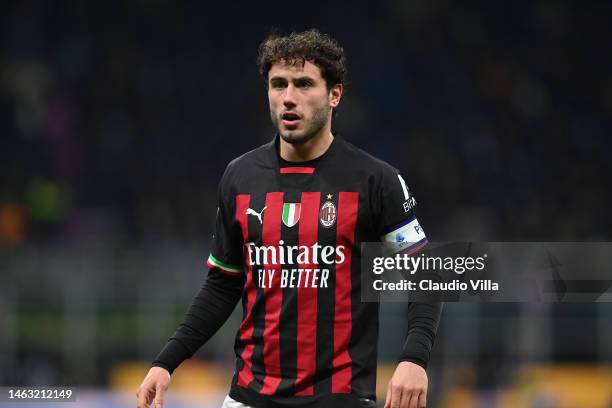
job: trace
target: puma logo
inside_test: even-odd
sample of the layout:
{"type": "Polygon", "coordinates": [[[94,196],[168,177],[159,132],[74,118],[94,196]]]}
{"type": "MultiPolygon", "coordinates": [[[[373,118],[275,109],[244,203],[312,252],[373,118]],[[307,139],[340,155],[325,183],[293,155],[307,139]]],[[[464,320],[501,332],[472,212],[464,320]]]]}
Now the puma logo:
{"type": "Polygon", "coordinates": [[[252,209],[251,208],[247,208],[246,213],[248,215],[253,215],[257,217],[260,222],[260,224],[263,224],[262,219],[263,218],[261,218],[264,211],[267,207],[268,206],[264,206],[264,208],[259,213],[252,209]]]}

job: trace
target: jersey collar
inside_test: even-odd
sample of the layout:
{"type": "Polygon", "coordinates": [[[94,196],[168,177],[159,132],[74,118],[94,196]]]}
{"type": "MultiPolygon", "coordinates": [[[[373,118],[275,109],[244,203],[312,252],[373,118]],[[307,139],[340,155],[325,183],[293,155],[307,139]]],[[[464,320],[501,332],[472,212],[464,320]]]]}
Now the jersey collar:
{"type": "MultiPolygon", "coordinates": [[[[340,142],[340,137],[337,133],[333,133],[334,139],[325,153],[317,158],[306,162],[292,162],[289,166],[286,161],[285,164],[281,164],[282,161],[279,152],[280,136],[278,132],[274,135],[274,139],[268,144],[268,153],[272,164],[277,175],[281,175],[281,167],[286,169],[289,167],[294,168],[311,168],[316,169],[333,157],[337,149],[337,146],[340,142]]],[[[316,171],[305,171],[293,170],[303,174],[311,174],[316,171]]],[[[290,170],[284,170],[285,174],[293,172],[290,170]]]]}

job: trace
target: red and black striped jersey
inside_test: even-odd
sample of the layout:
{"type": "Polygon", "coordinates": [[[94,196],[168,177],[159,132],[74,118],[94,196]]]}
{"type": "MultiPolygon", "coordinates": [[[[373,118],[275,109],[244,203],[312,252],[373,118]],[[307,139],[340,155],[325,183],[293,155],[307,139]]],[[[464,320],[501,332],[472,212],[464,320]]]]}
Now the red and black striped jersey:
{"type": "Polygon", "coordinates": [[[369,155],[337,136],[326,153],[313,161],[289,164],[278,156],[278,135],[275,140],[236,159],[228,165],[219,187],[219,203],[215,232],[208,264],[228,274],[245,274],[242,299],[243,317],[235,342],[236,366],[230,393],[234,399],[253,406],[334,406],[341,403],[361,407],[364,399],[375,400],[378,329],[378,304],[361,302],[360,247],[361,242],[384,241],[398,251],[416,251],[427,243],[426,237],[414,215],[415,201],[398,171],[388,164],[369,155]]]}

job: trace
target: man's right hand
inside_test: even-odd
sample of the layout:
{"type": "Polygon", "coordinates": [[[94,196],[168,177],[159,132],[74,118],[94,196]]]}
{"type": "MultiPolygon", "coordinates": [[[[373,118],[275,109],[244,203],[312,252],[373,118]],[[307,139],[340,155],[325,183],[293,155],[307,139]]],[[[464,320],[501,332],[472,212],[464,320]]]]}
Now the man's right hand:
{"type": "Polygon", "coordinates": [[[154,408],[162,408],[165,395],[170,383],[170,374],[166,369],[159,367],[152,367],[149,371],[139,388],[136,395],[138,399],[137,408],[149,408],[151,403],[154,402],[154,408]]]}

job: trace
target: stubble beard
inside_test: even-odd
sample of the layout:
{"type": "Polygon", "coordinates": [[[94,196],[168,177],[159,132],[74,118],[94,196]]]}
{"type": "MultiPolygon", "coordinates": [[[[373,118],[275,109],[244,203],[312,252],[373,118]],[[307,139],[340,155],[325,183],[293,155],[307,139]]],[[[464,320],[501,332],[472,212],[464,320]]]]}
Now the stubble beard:
{"type": "MultiPolygon", "coordinates": [[[[271,119],[274,125],[278,130],[281,137],[284,141],[290,144],[297,145],[303,144],[309,141],[319,133],[323,129],[327,122],[331,111],[331,107],[323,106],[315,110],[314,109],[311,119],[304,123],[304,129],[299,133],[293,133],[297,131],[289,130],[281,130],[281,125],[280,120],[277,114],[271,112],[271,119]]],[[[306,121],[303,117],[301,121],[306,121]]]]}

